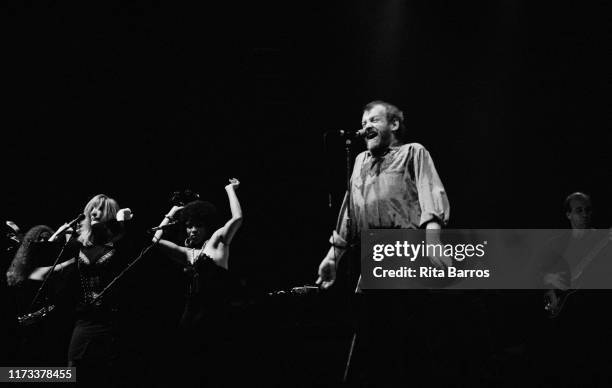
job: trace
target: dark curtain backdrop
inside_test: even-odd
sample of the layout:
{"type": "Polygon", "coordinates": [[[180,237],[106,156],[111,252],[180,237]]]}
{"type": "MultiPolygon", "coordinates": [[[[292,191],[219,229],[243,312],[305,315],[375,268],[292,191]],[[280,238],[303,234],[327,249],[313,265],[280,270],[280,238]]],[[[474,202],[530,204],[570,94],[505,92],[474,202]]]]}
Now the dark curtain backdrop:
{"type": "Polygon", "coordinates": [[[111,2],[96,6],[79,2],[13,2],[4,10],[9,22],[4,41],[4,90],[6,94],[3,135],[4,183],[3,217],[26,227],[43,222],[55,227],[78,214],[91,196],[104,191],[135,211],[137,226],[155,226],[169,206],[168,199],[173,190],[190,188],[216,203],[225,215],[230,215],[223,187],[228,177],[238,177],[242,183],[238,193],[245,211],[245,222],[236,241],[232,262],[247,277],[260,277],[262,282],[290,284],[310,281],[326,247],[344,185],[344,153],[341,141],[330,134],[326,148],[323,143],[324,131],[359,129],[362,105],[374,99],[390,100],[404,110],[412,138],[429,148],[452,202],[452,227],[566,227],[561,204],[568,192],[580,190],[593,194],[598,226],[608,227],[612,215],[606,202],[611,195],[607,100],[608,56],[605,22],[606,7],[598,3],[537,3],[521,1],[445,2],[272,2],[178,5],[173,2],[111,2]],[[327,206],[332,193],[332,210],[327,206]]]}
{"type": "MultiPolygon", "coordinates": [[[[224,186],[231,176],[242,181],[238,193],[244,212],[244,223],[233,243],[230,266],[244,287],[266,292],[314,282],[344,192],[345,158],[343,143],[332,131],[359,129],[363,105],[379,98],[396,104],[404,111],[411,140],[424,144],[430,152],[451,200],[451,228],[567,228],[562,206],[566,194],[580,190],[593,195],[596,227],[612,225],[609,113],[608,105],[609,53],[606,22],[610,9],[602,2],[489,1],[457,2],[387,0],[334,2],[202,2],[190,6],[169,2],[105,2],[11,1],[3,10],[7,22],[2,46],[4,107],[2,135],[3,197],[0,206],[2,220],[12,220],[25,229],[40,223],[56,227],[76,216],[95,193],[108,193],[136,214],[131,230],[135,254],[147,241],[145,228],[157,225],[169,209],[172,191],[190,188],[216,204],[224,217],[230,217],[224,186]]],[[[153,254],[133,269],[133,311],[146,307],[133,333],[155,321],[151,331],[173,331],[182,303],[182,274],[168,260],[153,254]]],[[[343,362],[344,348],[336,352],[338,366],[343,362]]],[[[364,147],[359,141],[353,148],[353,156],[364,147]]]]}

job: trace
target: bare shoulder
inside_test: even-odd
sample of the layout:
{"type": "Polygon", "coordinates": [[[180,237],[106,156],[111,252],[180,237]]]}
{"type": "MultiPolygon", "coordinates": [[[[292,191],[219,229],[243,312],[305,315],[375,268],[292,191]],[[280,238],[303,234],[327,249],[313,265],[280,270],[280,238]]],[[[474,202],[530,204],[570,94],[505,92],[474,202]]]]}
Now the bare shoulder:
{"type": "Polygon", "coordinates": [[[214,248],[218,247],[219,243],[224,243],[223,238],[223,228],[220,228],[215,231],[211,236],[209,240],[210,242],[209,244],[214,248]]]}

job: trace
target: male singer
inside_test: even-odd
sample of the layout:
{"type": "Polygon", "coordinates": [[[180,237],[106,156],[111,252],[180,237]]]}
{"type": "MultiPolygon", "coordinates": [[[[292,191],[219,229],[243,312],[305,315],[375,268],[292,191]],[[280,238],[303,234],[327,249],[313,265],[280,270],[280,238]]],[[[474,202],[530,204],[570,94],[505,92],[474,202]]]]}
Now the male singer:
{"type": "MultiPolygon", "coordinates": [[[[317,284],[326,290],[335,282],[337,264],[349,247],[359,242],[361,230],[404,228],[413,229],[424,228],[428,229],[427,243],[439,243],[439,231],[449,220],[449,203],[445,190],[429,153],[420,143],[404,143],[405,130],[403,113],[395,105],[382,101],[372,101],[363,108],[362,131],[368,149],[357,156],[350,181],[350,197],[346,194],[339,215],[336,229],[330,238],[331,248],[319,266],[317,284]],[[349,208],[352,222],[349,230],[348,222],[349,208]]],[[[421,292],[403,293],[398,291],[382,295],[374,290],[362,290],[358,284],[360,310],[356,340],[347,367],[349,380],[380,384],[403,381],[421,381],[415,374],[439,372],[430,369],[433,365],[430,345],[421,340],[425,338],[421,330],[435,338],[444,329],[443,325],[424,310],[423,306],[431,306],[428,295],[421,292]],[[411,335],[418,343],[406,343],[411,335]],[[407,333],[419,326],[419,330],[407,333]]],[[[440,268],[450,265],[449,257],[431,257],[432,265],[440,268]]]]}

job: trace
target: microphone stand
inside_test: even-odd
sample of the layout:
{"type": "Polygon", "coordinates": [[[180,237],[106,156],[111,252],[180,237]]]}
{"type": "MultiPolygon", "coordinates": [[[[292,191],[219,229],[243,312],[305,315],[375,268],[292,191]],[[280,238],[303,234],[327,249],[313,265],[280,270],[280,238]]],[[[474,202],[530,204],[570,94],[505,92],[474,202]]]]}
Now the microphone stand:
{"type": "MultiPolygon", "coordinates": [[[[351,178],[352,174],[351,163],[351,149],[352,141],[349,134],[345,132],[345,148],[346,170],[346,174],[345,183],[346,187],[347,221],[347,253],[353,254],[353,249],[355,246],[353,236],[352,220],[351,201],[351,178]]],[[[346,383],[348,379],[348,376],[353,357],[353,353],[356,341],[356,332],[354,332],[351,341],[345,367],[342,382],[346,383]]],[[[351,256],[347,261],[348,283],[350,287],[351,281],[354,277],[354,264],[351,256]]],[[[347,306],[352,306],[350,299],[351,294],[347,292],[347,298],[349,298],[347,306]]]]}
{"type": "MultiPolygon", "coordinates": [[[[347,251],[353,254],[353,250],[356,245],[354,241],[353,230],[353,223],[351,205],[351,179],[352,175],[351,162],[351,157],[352,133],[345,131],[341,131],[342,137],[344,138],[345,158],[345,171],[346,175],[345,180],[346,191],[347,219],[347,235],[346,239],[347,243],[347,251]]],[[[357,337],[356,332],[354,332],[352,338],[342,380],[345,384],[347,381],[352,359],[357,337]]],[[[349,281],[347,282],[350,286],[350,280],[353,279],[355,270],[353,260],[349,257],[347,260],[347,269],[349,281]]],[[[346,306],[352,306],[351,299],[352,293],[346,293],[348,299],[346,306]]],[[[324,135],[324,141],[326,141],[327,135],[327,131],[324,135]]],[[[331,209],[331,198],[329,202],[331,209]]],[[[336,247],[333,247],[335,252],[336,247]]]]}
{"type": "MultiPolygon", "coordinates": [[[[344,139],[345,159],[346,210],[347,220],[346,224],[347,232],[346,238],[347,246],[347,251],[345,255],[352,255],[356,246],[353,234],[353,218],[351,202],[352,195],[351,190],[351,179],[352,175],[351,162],[351,155],[352,135],[350,132],[342,131],[342,135],[344,139]]],[[[353,333],[347,357],[342,380],[345,384],[347,382],[350,368],[352,363],[353,355],[357,337],[356,332],[353,333]]],[[[354,277],[355,269],[352,256],[346,259],[347,265],[348,283],[349,288],[354,277]]],[[[347,298],[346,306],[349,306],[349,313],[352,317],[354,315],[351,308],[352,304],[351,298],[353,293],[348,292],[345,294],[347,298]]],[[[334,246],[334,253],[336,248],[334,246]]]]}
{"type": "Polygon", "coordinates": [[[63,254],[65,249],[70,241],[74,238],[74,234],[71,234],[71,236],[63,245],[52,266],[51,270],[47,272],[40,287],[38,289],[30,305],[29,310],[31,311],[33,308],[46,284],[55,271],[59,261],[63,254]]]}
{"type": "MultiPolygon", "coordinates": [[[[351,152],[352,138],[358,135],[345,130],[343,131],[338,131],[344,140],[345,158],[345,186],[347,210],[347,235],[346,239],[347,243],[347,251],[352,251],[356,244],[354,243],[352,214],[351,205],[351,178],[352,174],[351,163],[351,152]]],[[[347,270],[349,280],[347,285],[351,286],[349,281],[353,279],[355,270],[352,260],[348,259],[347,270]]],[[[331,188],[328,197],[328,208],[332,209],[332,199],[331,188]]],[[[326,148],[327,146],[327,136],[330,131],[325,131],[323,140],[326,148]]],[[[334,246],[334,257],[337,249],[334,246]]]]}
{"type": "Polygon", "coordinates": [[[144,249],[141,252],[135,259],[131,262],[118,274],[114,277],[112,281],[108,283],[108,284],[98,295],[94,297],[88,305],[91,306],[93,305],[105,295],[111,287],[119,281],[137,262],[139,262],[150,249],[157,244],[159,240],[153,242],[144,249]]]}
{"type": "MultiPolygon", "coordinates": [[[[345,157],[346,167],[345,174],[346,172],[345,183],[346,187],[347,215],[347,251],[351,252],[355,245],[353,237],[351,202],[351,178],[352,174],[351,163],[351,149],[352,141],[348,132],[344,133],[345,141],[345,157]]],[[[347,270],[350,281],[354,275],[354,267],[352,260],[348,259],[347,270]]]]}
{"type": "MultiPolygon", "coordinates": [[[[142,250],[138,256],[131,262],[118,274],[114,277],[112,281],[108,283],[106,287],[88,303],[88,306],[92,306],[106,294],[131,268],[145,256],[145,254],[159,242],[159,239],[157,239],[142,250]]],[[[158,230],[162,230],[165,228],[176,224],[176,222],[171,222],[161,227],[157,227],[149,229],[150,233],[158,230]]],[[[199,198],[199,194],[196,193],[196,198],[199,198]]],[[[180,203],[181,207],[184,204],[180,203]]]]}

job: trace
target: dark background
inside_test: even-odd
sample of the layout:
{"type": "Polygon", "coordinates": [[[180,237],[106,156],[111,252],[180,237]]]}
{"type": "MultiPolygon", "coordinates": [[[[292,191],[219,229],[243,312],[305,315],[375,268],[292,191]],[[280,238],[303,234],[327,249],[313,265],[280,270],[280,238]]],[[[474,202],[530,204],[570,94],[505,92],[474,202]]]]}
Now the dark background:
{"type": "MultiPolygon", "coordinates": [[[[8,21],[3,47],[5,107],[2,148],[4,171],[2,215],[26,229],[41,222],[55,228],[76,216],[95,193],[106,193],[134,211],[135,247],[146,244],[144,228],[158,224],[169,209],[170,192],[190,187],[215,204],[226,218],[230,213],[223,187],[231,176],[242,181],[238,193],[244,212],[244,223],[232,245],[231,269],[244,287],[258,294],[314,282],[318,265],[327,248],[345,182],[343,143],[332,133],[325,148],[322,135],[327,131],[359,129],[363,105],[374,99],[388,100],[402,109],[413,140],[425,145],[431,153],[451,201],[451,228],[568,227],[562,208],[564,197],[575,190],[592,194],[596,227],[611,226],[610,144],[607,87],[609,72],[606,18],[610,10],[601,2],[479,1],[475,2],[399,1],[203,3],[189,6],[166,2],[107,2],[96,7],[82,2],[13,2],[5,10],[8,21]]],[[[180,299],[180,270],[154,255],[133,274],[139,287],[154,287],[156,299],[168,288],[167,304],[180,299]]]]}

